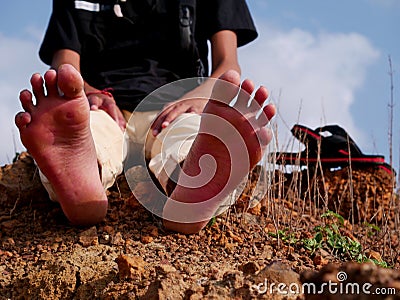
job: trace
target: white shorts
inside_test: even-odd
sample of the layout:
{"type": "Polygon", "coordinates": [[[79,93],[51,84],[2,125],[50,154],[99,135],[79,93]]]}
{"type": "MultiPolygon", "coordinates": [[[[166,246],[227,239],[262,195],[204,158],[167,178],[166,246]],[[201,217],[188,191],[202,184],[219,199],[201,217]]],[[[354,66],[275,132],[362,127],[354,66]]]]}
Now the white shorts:
{"type": "MultiPolygon", "coordinates": [[[[118,175],[122,173],[124,161],[127,155],[134,157],[136,156],[139,162],[142,158],[142,151],[144,143],[146,143],[145,159],[149,162],[148,166],[165,190],[169,179],[169,176],[186,157],[198,132],[200,123],[201,115],[190,113],[185,113],[176,118],[168,127],[164,129],[155,137],[151,134],[150,126],[160,111],[140,112],[136,112],[130,113],[124,110],[124,116],[129,121],[126,130],[127,135],[129,138],[129,143],[124,143],[124,134],[114,120],[105,112],[100,110],[90,112],[90,127],[96,150],[102,183],[105,189],[111,187],[114,183],[118,175]]],[[[50,197],[53,201],[57,201],[56,196],[50,183],[46,177],[39,171],[42,183],[48,192],[50,197]]]]}

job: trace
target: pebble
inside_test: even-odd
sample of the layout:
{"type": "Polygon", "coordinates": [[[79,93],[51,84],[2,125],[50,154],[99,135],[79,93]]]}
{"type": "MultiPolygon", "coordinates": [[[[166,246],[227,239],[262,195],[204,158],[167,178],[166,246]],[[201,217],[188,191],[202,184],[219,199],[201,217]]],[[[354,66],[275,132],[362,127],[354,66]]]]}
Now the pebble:
{"type": "Polygon", "coordinates": [[[244,273],[242,274],[248,275],[252,275],[256,273],[260,270],[260,268],[257,262],[247,262],[239,267],[239,269],[244,273]]]}
{"type": "Polygon", "coordinates": [[[146,235],[141,236],[141,239],[140,239],[143,244],[148,244],[152,242],[153,242],[154,238],[152,236],[146,235]]]}
{"type": "Polygon", "coordinates": [[[48,261],[52,259],[53,257],[53,255],[51,253],[47,252],[43,253],[40,257],[40,260],[43,261],[48,261]]]}
{"type": "Polygon", "coordinates": [[[111,235],[115,233],[113,232],[115,232],[113,227],[108,225],[107,225],[103,227],[103,231],[106,233],[111,235]]]}
{"type": "Polygon", "coordinates": [[[0,227],[3,233],[8,234],[10,234],[14,232],[16,227],[18,227],[20,225],[19,221],[14,219],[15,220],[9,220],[1,223],[0,227]]]}
{"type": "Polygon", "coordinates": [[[122,254],[116,258],[116,260],[118,267],[118,274],[121,280],[124,280],[129,279],[137,281],[138,280],[142,280],[148,272],[145,268],[146,268],[146,265],[142,257],[138,256],[129,256],[122,254]]]}
{"type": "Polygon", "coordinates": [[[160,274],[165,275],[169,273],[177,272],[177,269],[171,265],[169,264],[161,264],[156,267],[156,270],[159,275],[160,274]]]}
{"type": "Polygon", "coordinates": [[[98,240],[97,230],[95,226],[94,226],[80,233],[79,237],[79,241],[83,247],[88,247],[96,245],[98,245],[99,241],[98,240]]]}
{"type": "Polygon", "coordinates": [[[125,240],[123,238],[121,233],[119,232],[117,232],[114,236],[112,240],[112,245],[121,246],[123,246],[125,244],[125,240]]]}

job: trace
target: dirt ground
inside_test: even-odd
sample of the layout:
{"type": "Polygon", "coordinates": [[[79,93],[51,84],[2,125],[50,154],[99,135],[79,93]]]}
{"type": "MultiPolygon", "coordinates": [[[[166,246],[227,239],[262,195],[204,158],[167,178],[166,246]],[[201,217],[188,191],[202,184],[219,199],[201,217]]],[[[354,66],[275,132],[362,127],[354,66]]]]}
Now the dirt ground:
{"type": "Polygon", "coordinates": [[[0,168],[0,299],[400,299],[399,225],[385,188],[373,187],[374,201],[365,209],[365,195],[372,188],[364,185],[373,179],[375,183],[379,176],[369,179],[368,175],[353,178],[356,185],[351,191],[352,201],[350,206],[342,205],[346,200],[342,173],[327,174],[324,183],[326,196],[333,200],[323,205],[306,200],[311,189],[296,193],[292,191],[304,189],[298,186],[293,187],[293,175],[284,177],[285,187],[274,189],[274,197],[270,197],[252,209],[244,209],[248,196],[244,193],[238,203],[227,212],[219,216],[200,233],[188,236],[164,231],[160,218],[151,214],[134,199],[123,176],[119,177],[117,183],[109,192],[110,205],[107,217],[101,224],[88,228],[73,227],[66,220],[58,204],[50,202],[40,184],[32,159],[25,152],[16,163],[0,168]],[[339,232],[361,243],[365,256],[385,263],[390,267],[384,268],[372,263],[357,263],[328,249],[321,248],[314,252],[307,249],[299,242],[314,235],[315,226],[324,226],[322,215],[329,208],[333,208],[354,222],[345,222],[339,232]],[[376,232],[368,231],[361,220],[376,220],[376,232]],[[345,283],[367,288],[358,292],[345,290],[345,283]],[[302,283],[314,284],[316,291],[302,293],[302,283]],[[328,283],[343,290],[330,290],[326,288],[328,283]]]}

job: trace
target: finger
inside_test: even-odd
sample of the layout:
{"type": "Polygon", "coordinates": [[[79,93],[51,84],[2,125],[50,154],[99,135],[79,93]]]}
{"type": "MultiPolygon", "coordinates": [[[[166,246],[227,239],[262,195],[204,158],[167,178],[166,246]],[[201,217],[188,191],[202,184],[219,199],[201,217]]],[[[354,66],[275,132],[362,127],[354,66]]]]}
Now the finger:
{"type": "Polygon", "coordinates": [[[164,122],[165,118],[168,114],[171,109],[172,108],[167,108],[169,109],[165,109],[160,113],[152,124],[151,127],[153,136],[156,136],[162,129],[162,123],[164,122]]]}
{"type": "Polygon", "coordinates": [[[106,111],[116,122],[120,127],[123,131],[124,130],[126,126],[126,122],[121,111],[120,110],[115,104],[107,103],[106,103],[105,107],[103,106],[104,111],[106,111]]]}
{"type": "Polygon", "coordinates": [[[118,124],[119,122],[119,116],[116,108],[115,106],[113,107],[103,108],[103,110],[107,112],[118,124]]]}
{"type": "Polygon", "coordinates": [[[179,101],[172,101],[174,102],[170,102],[164,105],[163,110],[165,110],[169,108],[172,108],[170,107],[174,105],[179,101]]]}
{"type": "Polygon", "coordinates": [[[174,121],[178,116],[187,111],[187,108],[182,106],[178,106],[180,107],[176,107],[169,112],[166,116],[162,124],[163,129],[164,128],[174,121]],[[167,125],[164,125],[165,124],[167,125]]]}
{"type": "Polygon", "coordinates": [[[102,108],[106,110],[112,110],[117,109],[119,110],[114,99],[109,97],[105,95],[101,95],[97,96],[100,97],[101,101],[102,104],[101,104],[100,108],[102,108]]]}
{"type": "MultiPolygon", "coordinates": [[[[90,95],[88,98],[89,103],[91,108],[94,107],[98,109],[101,107],[102,107],[103,101],[98,95],[90,95]]],[[[95,110],[97,109],[92,109],[95,110]]]]}

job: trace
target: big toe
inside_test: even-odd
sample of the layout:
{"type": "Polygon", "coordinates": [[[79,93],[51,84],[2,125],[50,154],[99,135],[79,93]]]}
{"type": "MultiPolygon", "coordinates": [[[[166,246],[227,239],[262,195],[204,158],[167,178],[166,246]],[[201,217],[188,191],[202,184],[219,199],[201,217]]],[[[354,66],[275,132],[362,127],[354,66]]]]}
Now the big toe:
{"type": "Polygon", "coordinates": [[[227,104],[235,97],[236,97],[239,91],[240,85],[240,77],[239,73],[233,70],[229,70],[220,76],[216,81],[214,85],[211,97],[212,101],[213,100],[219,101],[227,104]]]}
{"type": "Polygon", "coordinates": [[[60,90],[61,90],[65,97],[71,98],[75,98],[83,95],[83,87],[84,83],[81,75],[73,66],[68,64],[64,64],[59,67],[58,72],[57,83],[60,90]]]}

